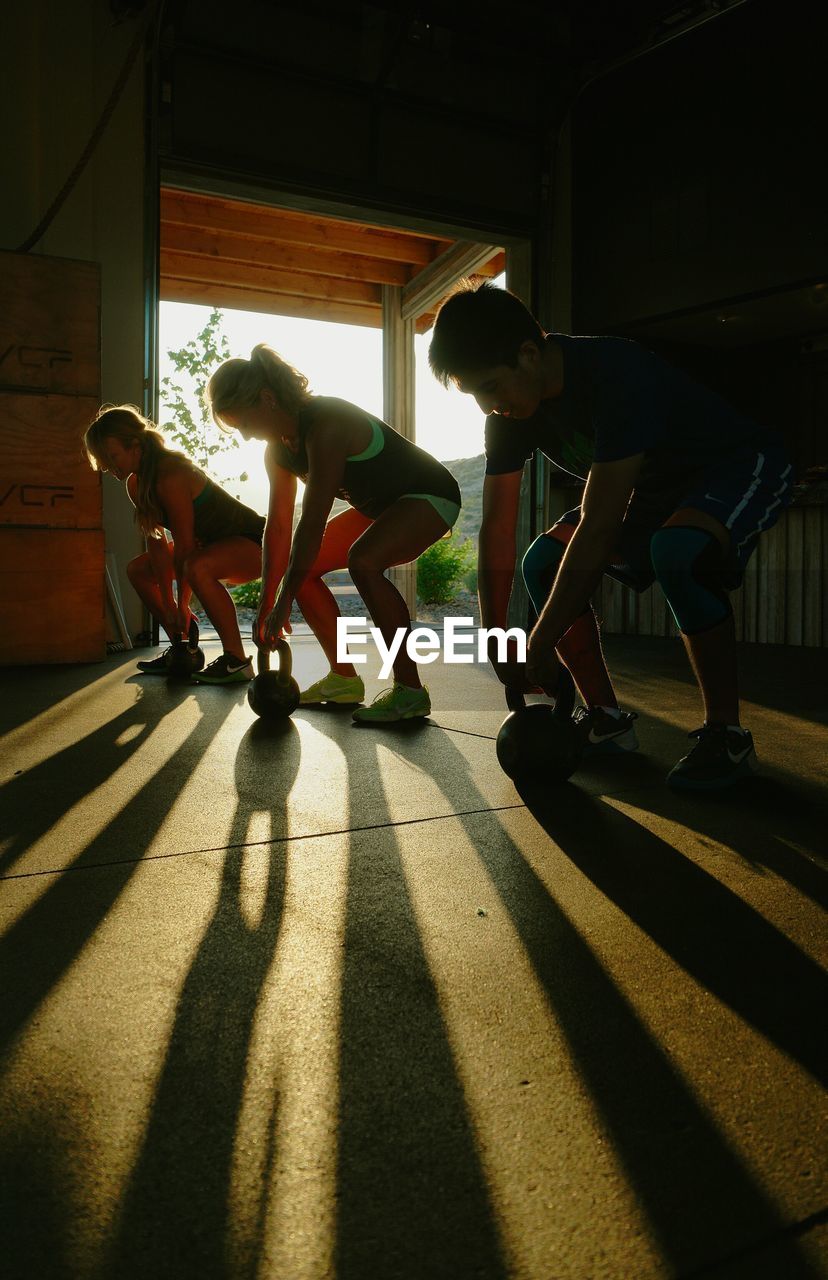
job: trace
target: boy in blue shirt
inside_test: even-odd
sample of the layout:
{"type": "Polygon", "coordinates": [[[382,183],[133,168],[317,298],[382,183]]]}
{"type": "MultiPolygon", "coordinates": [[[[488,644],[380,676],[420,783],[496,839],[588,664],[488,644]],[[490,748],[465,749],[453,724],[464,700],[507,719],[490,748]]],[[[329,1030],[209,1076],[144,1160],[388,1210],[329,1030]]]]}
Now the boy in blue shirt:
{"type": "Polygon", "coordinates": [[[552,686],[555,680],[555,650],[571,672],[586,705],[576,713],[591,751],[635,750],[634,713],[620,712],[601,650],[598,626],[588,600],[605,572],[639,592],[658,581],[676,620],[703,698],[705,723],[689,735],[695,744],[668,774],[668,784],[681,789],[718,790],[751,771],[755,758],[751,734],[740,725],[734,622],[728,592],[738,586],[760,533],[773,525],[791,498],[792,468],[780,438],[735,410],[722,398],[629,339],[547,334],[516,296],[486,283],[460,289],[441,306],[428,357],[436,378],[474,396],[484,414],[486,458],[478,575],[482,627],[504,627],[515,562],[515,531],[523,466],[537,448],[559,467],[586,481],[580,508],[570,511],[530,546],[522,562],[523,577],[539,618],[529,638],[525,673],[512,662],[492,662],[503,684],[552,686]]]}

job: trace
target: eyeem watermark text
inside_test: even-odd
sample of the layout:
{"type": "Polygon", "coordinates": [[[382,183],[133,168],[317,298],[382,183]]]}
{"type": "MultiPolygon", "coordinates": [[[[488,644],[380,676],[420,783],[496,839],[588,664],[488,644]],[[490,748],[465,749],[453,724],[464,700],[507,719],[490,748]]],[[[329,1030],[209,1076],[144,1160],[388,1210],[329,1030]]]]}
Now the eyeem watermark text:
{"type": "Polygon", "coordinates": [[[490,642],[495,641],[497,662],[507,661],[507,644],[510,639],[517,643],[517,662],[526,662],[526,632],[520,628],[475,628],[473,618],[446,617],[442,636],[430,627],[396,628],[391,644],[387,644],[379,628],[368,627],[366,618],[350,618],[338,617],[336,625],[336,661],[359,664],[367,662],[367,653],[353,651],[348,645],[365,645],[372,640],[382,660],[379,679],[388,679],[402,645],[411,660],[423,664],[433,663],[442,654],[443,662],[457,664],[488,663],[490,642]]]}

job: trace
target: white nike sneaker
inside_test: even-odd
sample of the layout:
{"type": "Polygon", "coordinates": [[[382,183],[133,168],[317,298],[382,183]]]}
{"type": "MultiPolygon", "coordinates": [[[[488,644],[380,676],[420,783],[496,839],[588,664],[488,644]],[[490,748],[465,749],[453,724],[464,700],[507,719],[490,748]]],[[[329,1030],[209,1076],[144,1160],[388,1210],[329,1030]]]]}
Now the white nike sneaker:
{"type": "Polygon", "coordinates": [[[246,657],[239,657],[226,653],[222,653],[201,671],[193,675],[192,679],[198,683],[221,685],[250,682],[254,677],[254,672],[251,660],[246,657]]]}
{"type": "Polygon", "coordinates": [[[581,735],[584,751],[587,756],[635,751],[639,746],[633,723],[637,718],[637,712],[621,712],[615,717],[602,707],[589,708],[582,706],[576,709],[573,720],[581,735]]]}

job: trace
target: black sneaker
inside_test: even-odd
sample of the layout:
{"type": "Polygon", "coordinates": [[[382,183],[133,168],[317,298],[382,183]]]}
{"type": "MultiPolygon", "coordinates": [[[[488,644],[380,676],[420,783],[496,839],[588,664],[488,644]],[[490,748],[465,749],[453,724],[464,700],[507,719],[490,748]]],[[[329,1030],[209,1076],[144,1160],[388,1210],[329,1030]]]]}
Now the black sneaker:
{"type": "Polygon", "coordinates": [[[163,651],[158,657],[152,660],[141,660],[136,663],[139,670],[146,674],[165,676],[169,675],[169,663],[172,650],[171,646],[163,651]]]}
{"type": "Polygon", "coordinates": [[[206,657],[203,650],[199,644],[199,628],[197,619],[193,616],[190,622],[188,633],[188,639],[176,641],[172,646],[171,655],[168,661],[169,673],[172,678],[188,680],[205,667],[206,657]]]}
{"type": "Polygon", "coordinates": [[[223,653],[206,666],[202,671],[193,674],[193,680],[199,683],[218,685],[224,685],[249,682],[255,677],[251,660],[246,657],[240,658],[230,654],[223,653]]]}
{"type": "MultiPolygon", "coordinates": [[[[187,646],[190,657],[191,668],[193,672],[202,670],[206,660],[203,651],[199,646],[199,629],[197,619],[192,615],[189,628],[187,646]]],[[[175,646],[168,646],[157,658],[150,660],[141,660],[137,662],[137,666],[143,673],[164,676],[170,675],[170,665],[175,646]]]]}
{"type": "Polygon", "coordinates": [[[584,754],[588,756],[636,751],[639,746],[633,723],[637,717],[636,712],[621,712],[616,718],[601,707],[590,708],[583,706],[576,709],[573,720],[581,736],[584,754]]]}
{"type": "Polygon", "coordinates": [[[756,760],[752,736],[748,730],[720,725],[705,725],[687,735],[697,743],[674,767],[667,776],[667,784],[676,789],[699,790],[718,790],[728,787],[751,773],[755,767],[756,760]]]}

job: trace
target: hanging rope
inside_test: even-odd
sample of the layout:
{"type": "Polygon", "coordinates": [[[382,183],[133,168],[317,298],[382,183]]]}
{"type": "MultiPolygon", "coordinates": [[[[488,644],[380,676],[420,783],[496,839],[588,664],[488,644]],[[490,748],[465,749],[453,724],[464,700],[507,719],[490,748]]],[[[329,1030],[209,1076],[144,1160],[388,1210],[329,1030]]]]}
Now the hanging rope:
{"type": "Polygon", "coordinates": [[[119,101],[141,48],[147,31],[162,0],[152,0],[136,32],[124,63],[98,121],[78,161],[58,194],[32,233],[17,249],[17,253],[27,253],[38,243],[73,190],[96,147],[119,101]]]}

